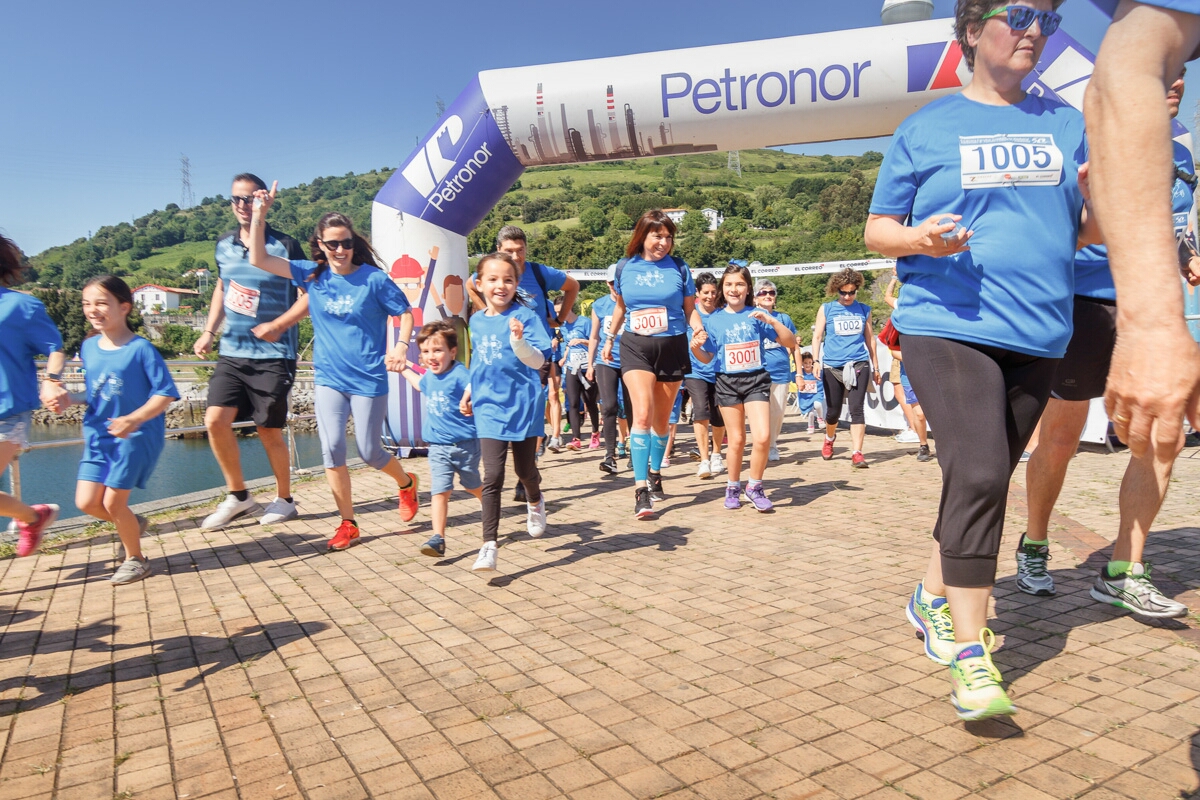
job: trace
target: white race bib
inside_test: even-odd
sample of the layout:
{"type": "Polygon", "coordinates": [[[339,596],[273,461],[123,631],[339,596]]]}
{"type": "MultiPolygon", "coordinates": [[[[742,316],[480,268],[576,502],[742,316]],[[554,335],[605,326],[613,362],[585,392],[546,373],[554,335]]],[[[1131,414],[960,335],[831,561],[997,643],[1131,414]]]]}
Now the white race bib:
{"type": "Polygon", "coordinates": [[[847,336],[860,335],[863,330],[863,318],[856,316],[839,316],[834,318],[834,331],[836,335],[843,336],[847,336]]]}
{"type": "Polygon", "coordinates": [[[961,183],[963,189],[987,188],[1020,185],[1041,186],[1057,186],[1061,182],[1064,159],[1051,134],[1005,134],[980,136],[959,136],[961,183]]]}
{"type": "Polygon", "coordinates": [[[260,299],[260,292],[243,286],[231,280],[224,299],[224,306],[228,311],[253,318],[257,317],[260,299]]]}
{"type": "Polygon", "coordinates": [[[761,351],[758,340],[741,343],[724,345],[724,372],[731,373],[758,370],[762,368],[761,351]]]}
{"type": "Polygon", "coordinates": [[[630,332],[641,335],[652,335],[666,333],[668,325],[666,307],[653,307],[630,312],[630,332]]]}
{"type": "Polygon", "coordinates": [[[587,360],[587,351],[576,348],[568,350],[567,363],[568,368],[575,369],[586,364],[587,360]]]}

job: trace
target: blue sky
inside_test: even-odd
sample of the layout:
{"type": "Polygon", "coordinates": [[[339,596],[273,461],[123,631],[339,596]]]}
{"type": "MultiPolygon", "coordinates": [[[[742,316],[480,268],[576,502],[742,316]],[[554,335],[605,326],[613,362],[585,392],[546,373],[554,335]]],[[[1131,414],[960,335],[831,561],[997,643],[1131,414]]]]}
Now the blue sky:
{"type": "MultiPolygon", "coordinates": [[[[776,37],[878,25],[881,0],[762,0],[743,6],[709,0],[666,5],[670,16],[622,19],[611,12],[622,5],[531,0],[444,2],[241,2],[173,3],[136,1],[106,4],[49,1],[6,5],[5,28],[13,33],[0,50],[8,107],[0,138],[0,228],[30,254],[180,200],[180,154],[189,156],[195,198],[228,193],[231,175],[246,169],[287,186],[330,175],[396,166],[435,122],[437,98],[450,102],[480,70],[776,37]]],[[[1062,8],[1065,30],[1090,49],[1097,49],[1106,22],[1087,0],[1069,0],[1062,8]]],[[[846,154],[887,147],[884,139],[792,147],[800,152],[846,154]]],[[[1181,121],[1191,127],[1200,81],[1185,99],[1181,121]]],[[[935,0],[935,17],[950,17],[954,0],[935,0]]]]}

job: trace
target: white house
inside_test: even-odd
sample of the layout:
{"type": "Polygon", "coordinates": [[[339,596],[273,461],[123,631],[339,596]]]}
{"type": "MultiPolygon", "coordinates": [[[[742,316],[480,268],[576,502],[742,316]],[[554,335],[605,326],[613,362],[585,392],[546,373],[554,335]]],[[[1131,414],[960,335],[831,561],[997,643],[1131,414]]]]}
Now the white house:
{"type": "Polygon", "coordinates": [[[178,309],[180,305],[180,299],[199,295],[198,291],[171,287],[166,287],[154,284],[148,284],[137,287],[133,292],[134,301],[142,313],[150,313],[161,311],[178,309]]]}
{"type": "MultiPolygon", "coordinates": [[[[724,220],[724,216],[717,210],[710,208],[703,208],[700,212],[707,220],[709,225],[708,229],[710,232],[717,230],[724,220]]],[[[679,227],[687,213],[687,209],[672,208],[670,209],[663,209],[663,213],[669,218],[679,227]]]]}
{"type": "Polygon", "coordinates": [[[671,208],[669,209],[663,209],[663,213],[677,226],[681,224],[687,212],[686,209],[671,208]]]}

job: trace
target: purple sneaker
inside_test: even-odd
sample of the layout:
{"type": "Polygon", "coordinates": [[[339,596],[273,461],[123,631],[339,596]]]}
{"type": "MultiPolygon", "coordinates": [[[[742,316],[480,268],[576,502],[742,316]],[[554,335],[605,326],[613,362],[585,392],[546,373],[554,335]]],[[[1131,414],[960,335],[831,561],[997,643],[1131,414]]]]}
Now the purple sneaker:
{"type": "Polygon", "coordinates": [[[37,519],[32,523],[18,523],[19,540],[17,547],[17,555],[22,558],[31,555],[37,551],[46,530],[56,519],[59,511],[59,506],[54,504],[36,504],[32,506],[37,514],[37,519]]]}
{"type": "Polygon", "coordinates": [[[739,483],[737,486],[727,485],[724,508],[734,510],[741,508],[741,487],[739,483]]]}
{"type": "Polygon", "coordinates": [[[753,504],[756,510],[760,512],[765,512],[770,511],[774,506],[766,496],[761,485],[746,488],[746,494],[753,504]]]}

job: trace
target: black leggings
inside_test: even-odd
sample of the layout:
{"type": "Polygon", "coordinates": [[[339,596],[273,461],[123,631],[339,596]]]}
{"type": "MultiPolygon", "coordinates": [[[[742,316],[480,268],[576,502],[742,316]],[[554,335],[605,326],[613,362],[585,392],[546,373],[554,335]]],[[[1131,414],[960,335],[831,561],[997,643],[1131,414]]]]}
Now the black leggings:
{"type": "Polygon", "coordinates": [[[990,587],[994,584],[1010,480],[1049,397],[1059,359],[1036,357],[994,347],[932,337],[902,335],[905,368],[929,423],[937,434],[938,460],[943,477],[938,519],[933,532],[940,549],[943,580],[947,585],[961,588],[990,587]]]}
{"type": "Polygon", "coordinates": [[[521,441],[512,442],[483,438],[479,439],[484,472],[482,491],[482,516],[484,541],[497,542],[508,449],[512,447],[514,469],[520,482],[524,486],[529,504],[535,504],[541,499],[540,474],[536,464],[537,438],[531,437],[521,441]]]}
{"type": "Polygon", "coordinates": [[[563,378],[568,407],[568,417],[573,437],[577,439],[582,438],[582,415],[579,407],[581,395],[586,410],[590,419],[593,433],[598,433],[600,429],[598,419],[597,397],[598,393],[597,384],[593,382],[585,389],[583,385],[583,375],[569,371],[565,371],[563,378]]]}
{"type": "Polygon", "coordinates": [[[615,458],[617,438],[617,420],[620,415],[620,401],[618,395],[618,385],[622,394],[625,409],[631,409],[631,403],[627,389],[619,370],[602,364],[597,364],[595,368],[596,384],[599,390],[600,402],[603,419],[603,434],[607,458],[615,458]]]}
{"type": "Polygon", "coordinates": [[[839,421],[844,399],[848,399],[851,424],[865,424],[864,408],[865,398],[872,376],[869,361],[854,362],[855,386],[847,392],[841,378],[843,366],[833,367],[822,365],[822,381],[827,402],[825,422],[829,425],[836,425],[839,421]]]}

